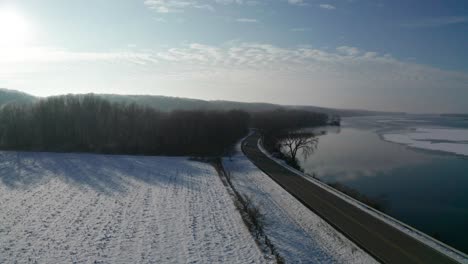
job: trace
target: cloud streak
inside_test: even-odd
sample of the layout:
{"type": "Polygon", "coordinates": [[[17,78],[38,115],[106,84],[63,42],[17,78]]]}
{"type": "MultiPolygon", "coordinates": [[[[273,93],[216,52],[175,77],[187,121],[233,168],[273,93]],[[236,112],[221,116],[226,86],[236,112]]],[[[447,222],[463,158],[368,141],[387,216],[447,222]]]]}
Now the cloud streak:
{"type": "Polygon", "coordinates": [[[144,3],[147,7],[159,13],[173,13],[182,12],[186,9],[191,8],[208,10],[213,11],[215,10],[212,4],[220,1],[207,1],[185,0],[145,0],[144,3]]]}
{"type": "MultiPolygon", "coordinates": [[[[212,11],[216,11],[216,5],[238,5],[255,6],[261,4],[265,4],[269,1],[261,0],[144,0],[144,5],[158,13],[166,14],[169,13],[179,13],[189,9],[200,9],[212,11]]],[[[278,1],[287,3],[291,5],[302,6],[306,6],[309,4],[304,0],[276,0],[278,1]]],[[[329,5],[324,6],[329,6],[334,8],[333,6],[329,5]]]]}
{"type": "Polygon", "coordinates": [[[236,19],[237,22],[244,23],[257,23],[258,21],[257,19],[247,18],[240,18],[236,19]]]}
{"type": "MultiPolygon", "coordinates": [[[[334,51],[305,47],[284,48],[270,44],[260,43],[229,42],[219,46],[216,46],[194,43],[164,50],[145,50],[139,51],[136,47],[123,51],[95,52],[75,52],[63,49],[38,47],[0,51],[1,60],[0,67],[5,68],[14,65],[29,65],[66,64],[104,62],[115,64],[134,64],[151,66],[158,65],[172,65],[176,70],[178,66],[202,66],[210,71],[218,69],[266,69],[274,71],[293,72],[325,72],[338,75],[350,75],[357,74],[375,79],[379,78],[388,80],[395,79],[401,80],[405,79],[434,80],[441,76],[459,76],[464,82],[468,80],[466,74],[440,70],[432,67],[398,60],[389,55],[383,55],[376,52],[366,51],[350,46],[340,46],[334,51]]],[[[194,68],[194,72],[200,70],[194,68]]]]}
{"type": "Polygon", "coordinates": [[[295,5],[302,6],[309,5],[303,0],[288,0],[288,3],[292,5],[295,5]]]}
{"type": "Polygon", "coordinates": [[[15,52],[21,56],[14,55],[14,51],[0,51],[0,84],[5,85],[1,80],[11,80],[6,84],[13,88],[24,85],[47,87],[48,83],[62,80],[67,87],[77,86],[74,91],[89,92],[93,91],[116,92],[107,87],[118,87],[125,90],[129,86],[153,87],[157,82],[161,88],[155,93],[180,96],[245,100],[268,101],[283,103],[322,104],[345,107],[368,107],[376,109],[421,111],[431,104],[434,112],[452,109],[457,105],[462,110],[468,111],[459,96],[468,86],[468,73],[447,71],[432,67],[399,60],[391,56],[348,46],[341,46],[331,50],[300,46],[287,48],[265,43],[252,43],[232,41],[217,46],[195,43],[164,49],[142,50],[135,48],[122,51],[96,52],[75,52],[63,49],[47,48],[33,48],[15,52]],[[441,104],[440,98],[433,98],[430,94],[444,94],[446,105],[441,104]],[[45,83],[40,82],[47,79],[45,83]]]}
{"type": "Polygon", "coordinates": [[[402,26],[408,28],[430,28],[446,26],[457,24],[468,23],[468,17],[462,16],[450,16],[446,17],[441,17],[424,19],[403,23],[402,26]]]}
{"type": "Polygon", "coordinates": [[[320,4],[319,7],[323,9],[330,10],[335,10],[336,8],[336,7],[330,4],[320,4]]]}
{"type": "Polygon", "coordinates": [[[290,29],[290,31],[295,32],[303,32],[312,30],[309,28],[304,28],[305,27],[301,28],[294,28],[290,29]]]}

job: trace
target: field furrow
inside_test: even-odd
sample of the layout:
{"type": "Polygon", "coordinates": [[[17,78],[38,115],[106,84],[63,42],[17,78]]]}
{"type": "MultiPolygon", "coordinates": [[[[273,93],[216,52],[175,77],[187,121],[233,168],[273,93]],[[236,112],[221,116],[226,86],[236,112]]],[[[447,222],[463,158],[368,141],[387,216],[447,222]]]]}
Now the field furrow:
{"type": "Polygon", "coordinates": [[[115,156],[97,155],[1,152],[0,160],[0,263],[216,263],[265,263],[264,258],[245,226],[230,197],[213,168],[207,164],[189,161],[184,158],[115,156]]]}

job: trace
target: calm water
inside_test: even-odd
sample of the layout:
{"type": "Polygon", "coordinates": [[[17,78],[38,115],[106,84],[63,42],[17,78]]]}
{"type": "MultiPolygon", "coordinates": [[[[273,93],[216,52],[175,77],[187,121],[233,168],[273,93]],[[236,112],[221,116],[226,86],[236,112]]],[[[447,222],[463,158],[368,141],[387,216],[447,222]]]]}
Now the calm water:
{"type": "Polygon", "coordinates": [[[386,206],[386,213],[464,252],[468,254],[468,157],[459,156],[446,153],[434,152],[410,148],[399,144],[387,142],[381,139],[381,134],[390,131],[403,131],[410,128],[425,126],[468,128],[468,120],[425,117],[415,117],[400,119],[381,117],[345,119],[341,129],[333,128],[323,128],[328,134],[319,137],[318,147],[314,153],[306,159],[299,157],[301,165],[307,173],[314,174],[325,182],[339,182],[358,190],[370,197],[383,201],[386,206]]]}

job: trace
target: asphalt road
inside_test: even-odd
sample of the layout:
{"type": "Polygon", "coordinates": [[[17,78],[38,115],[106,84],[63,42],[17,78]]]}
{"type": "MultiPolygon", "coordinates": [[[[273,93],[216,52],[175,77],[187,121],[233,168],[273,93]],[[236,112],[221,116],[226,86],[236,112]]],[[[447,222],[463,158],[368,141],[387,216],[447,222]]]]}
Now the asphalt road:
{"type": "Polygon", "coordinates": [[[349,203],[332,193],[325,190],[297,174],[283,167],[266,156],[258,147],[259,134],[255,133],[244,140],[242,145],[242,149],[245,154],[252,162],[286,190],[294,196],[310,209],[320,216],[371,255],[379,261],[383,263],[419,263],[423,264],[434,263],[442,264],[447,263],[459,263],[448,257],[375,217],[349,203]]]}

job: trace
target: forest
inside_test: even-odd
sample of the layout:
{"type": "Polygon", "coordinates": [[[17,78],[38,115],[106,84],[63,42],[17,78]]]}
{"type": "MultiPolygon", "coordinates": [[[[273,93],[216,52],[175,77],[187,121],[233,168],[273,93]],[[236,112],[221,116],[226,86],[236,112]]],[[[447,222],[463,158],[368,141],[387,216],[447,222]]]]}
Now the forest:
{"type": "Polygon", "coordinates": [[[70,95],[50,97],[28,104],[11,104],[0,108],[0,149],[7,150],[69,152],[85,152],[115,154],[159,155],[195,155],[204,156],[220,155],[247,134],[249,127],[256,127],[266,132],[326,123],[327,115],[297,110],[281,110],[250,113],[237,110],[224,111],[208,110],[179,110],[164,112],[149,107],[126,103],[111,102],[99,96],[89,95],[70,95]]]}
{"type": "Polygon", "coordinates": [[[68,95],[66,96],[50,97],[31,104],[13,105],[6,106],[0,110],[0,148],[11,150],[68,152],[87,152],[117,154],[174,155],[208,155],[221,153],[226,146],[233,144],[240,138],[247,133],[249,118],[247,113],[239,111],[174,111],[166,114],[148,107],[143,107],[133,104],[113,103],[93,95],[76,96],[68,95]]]}

